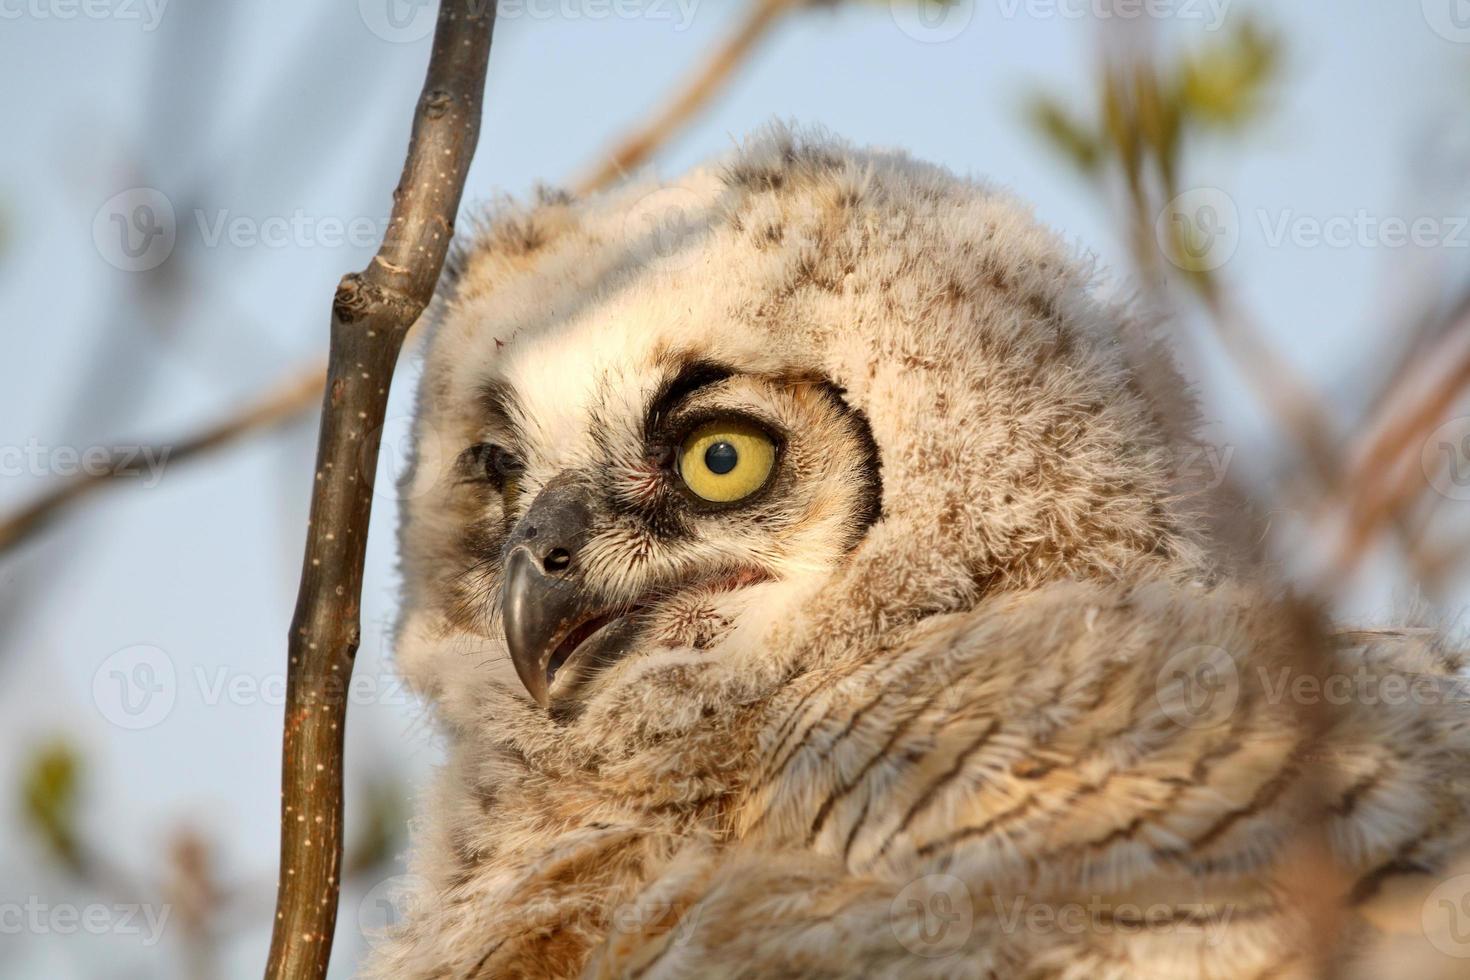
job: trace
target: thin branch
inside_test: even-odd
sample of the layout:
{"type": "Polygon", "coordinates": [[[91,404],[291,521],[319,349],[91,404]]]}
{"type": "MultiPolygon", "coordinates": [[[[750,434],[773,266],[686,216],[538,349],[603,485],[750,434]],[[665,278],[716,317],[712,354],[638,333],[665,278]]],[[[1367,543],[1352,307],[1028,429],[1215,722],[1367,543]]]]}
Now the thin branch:
{"type": "Polygon", "coordinates": [[[737,69],[746,61],[783,15],[797,6],[799,0],[756,0],[738,26],[703,63],[698,72],[674,98],[651,120],[622,139],[606,156],[605,161],[574,184],[575,194],[585,194],[606,186],[643,163],[689,123],[728,83],[737,69]]]}
{"type": "MultiPolygon", "coordinates": [[[[649,159],[679,133],[730,81],[783,13],[799,5],[799,0],[757,0],[738,28],[717,47],[682,91],[652,120],[618,143],[603,165],[576,184],[579,194],[600,189],[649,159]]],[[[297,398],[279,403],[281,414],[260,411],[266,404],[277,402],[275,393],[249,405],[232,418],[174,444],[168,457],[171,465],[184,462],[197,454],[185,449],[201,442],[205,449],[219,449],[254,432],[283,424],[315,407],[315,395],[326,382],[326,370],[318,368],[291,383],[297,398]]],[[[110,485],[112,472],[60,483],[18,512],[0,520],[0,554],[37,530],[72,503],[110,485]]]]}
{"type": "Polygon", "coordinates": [[[67,506],[106,487],[124,483],[117,478],[141,475],[144,461],[172,466],[229,445],[250,434],[263,432],[288,423],[317,404],[325,372],[321,367],[313,367],[284,382],[232,416],[179,440],[122,452],[115,451],[88,472],[66,479],[41,496],[0,521],[0,552],[16,546],[43,528],[67,506]]]}
{"type": "Polygon", "coordinates": [[[343,277],[333,301],[329,364],[301,586],[291,627],[282,757],[282,837],[276,913],[266,977],[295,979],[326,976],[336,919],[342,863],[342,782],[346,692],[360,636],[360,601],[375,470],[391,377],[406,334],[428,305],[444,263],[478,135],[495,12],[486,0],[441,0],[429,65],[384,244],[364,271],[343,277]]]}
{"type": "Polygon", "coordinates": [[[1422,379],[1417,371],[1406,373],[1400,384],[1412,391],[1412,385],[1425,384],[1421,394],[1402,412],[1390,418],[1366,450],[1350,485],[1360,489],[1346,502],[1348,529],[1333,565],[1342,576],[1357,565],[1377,532],[1421,496],[1428,486],[1420,465],[1419,450],[1470,386],[1470,310],[1463,311],[1461,325],[1444,338],[1425,363],[1440,376],[1435,379],[1422,379]]]}

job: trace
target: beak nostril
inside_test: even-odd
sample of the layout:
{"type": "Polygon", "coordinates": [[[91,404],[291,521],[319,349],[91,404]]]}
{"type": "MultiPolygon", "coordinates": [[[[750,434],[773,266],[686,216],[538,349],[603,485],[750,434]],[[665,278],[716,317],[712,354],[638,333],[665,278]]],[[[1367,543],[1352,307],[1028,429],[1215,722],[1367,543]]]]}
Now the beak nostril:
{"type": "Polygon", "coordinates": [[[547,553],[543,561],[543,568],[549,572],[559,572],[564,570],[571,564],[571,555],[565,548],[555,548],[547,553]]]}
{"type": "Polygon", "coordinates": [[[535,538],[537,534],[537,529],[534,525],[527,528],[525,535],[525,538],[529,540],[535,538]]]}

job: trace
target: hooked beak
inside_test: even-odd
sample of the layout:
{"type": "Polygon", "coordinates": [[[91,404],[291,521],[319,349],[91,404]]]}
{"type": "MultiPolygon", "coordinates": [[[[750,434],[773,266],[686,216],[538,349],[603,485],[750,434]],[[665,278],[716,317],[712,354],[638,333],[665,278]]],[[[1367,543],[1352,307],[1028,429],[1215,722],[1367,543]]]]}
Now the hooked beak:
{"type": "Polygon", "coordinates": [[[630,609],[606,602],[585,586],[579,558],[588,537],[591,513],[585,493],[572,482],[560,479],[548,484],[533,502],[507,541],[502,599],[503,622],[509,654],[519,678],[533,699],[545,709],[549,704],[553,681],[557,681],[558,694],[585,678],[598,664],[616,656],[631,635],[631,629],[619,621],[630,609]],[[577,669],[564,672],[572,677],[557,677],[575,652],[578,656],[577,669]]]}

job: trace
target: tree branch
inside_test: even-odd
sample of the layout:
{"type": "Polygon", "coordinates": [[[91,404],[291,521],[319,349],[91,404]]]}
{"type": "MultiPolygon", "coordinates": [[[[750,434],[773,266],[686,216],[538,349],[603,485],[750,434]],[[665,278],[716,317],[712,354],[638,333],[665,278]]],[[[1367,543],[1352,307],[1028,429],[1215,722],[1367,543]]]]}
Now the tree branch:
{"type": "Polygon", "coordinates": [[[739,25],[704,62],[699,71],[674,98],[651,120],[622,139],[606,156],[606,160],[574,184],[574,192],[581,195],[603,188],[642,164],[679,131],[723,89],[739,66],[745,62],[783,14],[799,5],[800,0],[755,0],[739,25]]]}
{"type": "MultiPolygon", "coordinates": [[[[588,193],[600,189],[653,156],[715,98],[779,20],[779,15],[802,4],[800,0],[756,0],[739,27],[704,60],[702,68],[657,116],[620,141],[607,157],[607,161],[576,184],[577,193],[588,193]]],[[[274,402],[274,394],[247,406],[233,418],[183,440],[171,448],[170,463],[181,462],[196,455],[186,448],[202,442],[207,449],[221,448],[253,432],[285,422],[311,408],[326,378],[321,368],[297,381],[306,395],[278,403],[279,412],[261,410],[274,402]]],[[[110,485],[111,472],[95,476],[84,476],[63,481],[18,512],[0,520],[0,554],[34,532],[72,503],[110,485]]]]}
{"type": "Polygon", "coordinates": [[[119,477],[140,475],[143,460],[163,461],[168,465],[174,465],[234,443],[245,436],[285,424],[318,403],[324,372],[321,367],[312,367],[291,378],[232,416],[177,441],[144,448],[141,452],[114,452],[91,472],[81,474],[67,480],[0,521],[0,553],[17,545],[42,529],[63,509],[80,499],[116,483],[119,477]]]}
{"type": "Polygon", "coordinates": [[[342,776],[346,694],[360,633],[360,600],[375,469],[391,378],[405,335],[430,302],[444,262],[479,131],[484,86],[494,22],[494,5],[484,0],[441,0],[430,61],[385,241],[365,271],[342,278],[332,308],[330,352],[311,511],[300,590],[291,628],[283,743],[281,863],[274,930],[265,976],[271,978],[325,977],[336,920],[342,857],[342,776]]]}

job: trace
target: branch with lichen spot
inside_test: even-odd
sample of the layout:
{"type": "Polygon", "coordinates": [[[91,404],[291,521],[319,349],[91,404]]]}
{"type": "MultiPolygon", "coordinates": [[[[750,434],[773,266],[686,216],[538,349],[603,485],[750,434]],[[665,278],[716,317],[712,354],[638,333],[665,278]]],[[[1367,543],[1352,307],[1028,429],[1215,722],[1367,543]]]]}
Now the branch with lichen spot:
{"type": "Polygon", "coordinates": [[[375,469],[391,379],[405,336],[431,300],[444,263],[478,135],[495,12],[485,0],[441,0],[426,78],[383,246],[364,271],[343,277],[333,301],[327,380],[301,585],[291,628],[282,756],[282,830],[276,913],[266,978],[325,977],[330,957],[342,869],[342,810],[343,746],[347,689],[360,635],[360,602],[375,469]]]}

